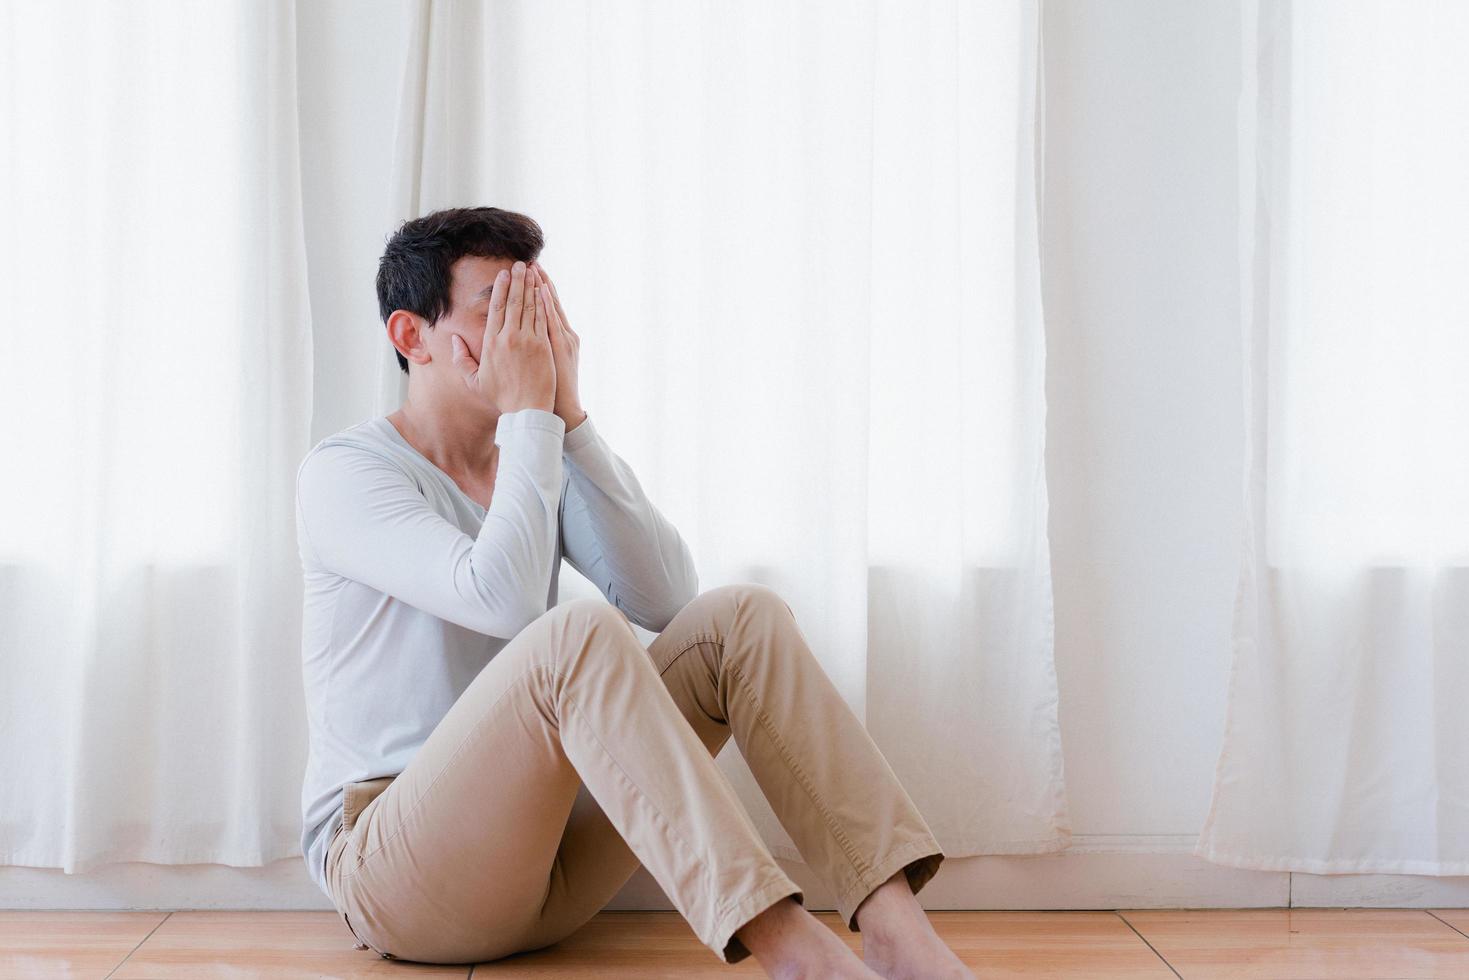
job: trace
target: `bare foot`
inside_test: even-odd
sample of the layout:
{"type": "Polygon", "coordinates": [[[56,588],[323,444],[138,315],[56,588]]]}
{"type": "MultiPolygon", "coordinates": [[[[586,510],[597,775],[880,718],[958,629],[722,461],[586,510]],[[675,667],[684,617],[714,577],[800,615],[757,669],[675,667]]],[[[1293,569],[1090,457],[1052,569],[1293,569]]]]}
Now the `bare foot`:
{"type": "Polygon", "coordinates": [[[887,980],[976,980],[976,976],[939,937],[909,887],[905,873],[901,870],[880,886],[859,906],[856,917],[863,940],[863,960],[868,967],[887,980]]]}
{"type": "Polygon", "coordinates": [[[787,896],[759,914],[735,933],[770,977],[780,980],[804,980],[829,977],[856,980],[877,980],[881,976],[868,968],[844,942],[792,897],[787,896]]]}

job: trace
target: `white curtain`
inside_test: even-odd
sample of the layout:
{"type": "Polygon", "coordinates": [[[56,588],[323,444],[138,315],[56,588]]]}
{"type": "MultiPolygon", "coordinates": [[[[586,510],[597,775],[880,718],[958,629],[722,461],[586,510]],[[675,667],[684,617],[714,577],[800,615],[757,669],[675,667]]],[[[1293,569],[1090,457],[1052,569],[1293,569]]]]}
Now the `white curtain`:
{"type": "Polygon", "coordinates": [[[1316,1],[1245,5],[1244,91],[1241,106],[1242,273],[1248,431],[1247,521],[1237,604],[1235,657],[1224,746],[1198,854],[1217,862],[1258,869],[1469,875],[1469,468],[1469,61],[1469,7],[1454,0],[1403,5],[1382,0],[1316,1]]]}
{"type": "MultiPolygon", "coordinates": [[[[1044,461],[1044,354],[1036,228],[1038,17],[1034,0],[988,2],[465,3],[418,1],[404,20],[406,66],[395,144],[394,222],[448,206],[492,205],[530,213],[547,232],[544,262],[581,337],[584,405],[692,545],[704,585],[759,580],[786,596],[823,665],[882,747],[950,854],[1051,852],[1069,842],[1057,717],[1044,461]]],[[[777,856],[800,859],[731,743],[719,759],[777,856]]],[[[362,334],[381,350],[381,413],[402,400],[401,375],[382,332],[362,334]]],[[[562,595],[596,593],[566,570],[562,595]]]]}
{"type": "Polygon", "coordinates": [[[9,368],[0,390],[0,452],[8,471],[0,486],[0,863],[85,871],[103,862],[260,864],[299,854],[299,791],[306,737],[300,679],[300,578],[291,506],[296,464],[308,447],[312,352],[298,181],[293,4],[281,0],[0,4],[0,213],[0,292],[9,368]]]}

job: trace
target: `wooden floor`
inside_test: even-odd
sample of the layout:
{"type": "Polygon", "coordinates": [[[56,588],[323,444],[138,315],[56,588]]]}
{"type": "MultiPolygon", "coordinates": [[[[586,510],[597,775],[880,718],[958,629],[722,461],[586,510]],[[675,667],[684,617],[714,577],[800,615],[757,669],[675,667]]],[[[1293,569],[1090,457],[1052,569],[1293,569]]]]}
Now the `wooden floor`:
{"type": "MultiPolygon", "coordinates": [[[[351,936],[334,912],[58,912],[0,911],[0,978],[143,980],[147,978],[321,978],[434,976],[538,978],[764,976],[753,957],[735,966],[724,964],[697,941],[682,919],[673,912],[605,912],[556,947],[477,966],[436,966],[383,959],[370,950],[354,950],[351,936]]],[[[1274,980],[1373,978],[1469,978],[1469,910],[1256,909],[1250,910],[1049,912],[929,912],[936,929],[979,977],[1150,978],[1256,978],[1274,980]]],[[[861,936],[841,929],[835,912],[817,915],[859,953],[861,936]]]]}

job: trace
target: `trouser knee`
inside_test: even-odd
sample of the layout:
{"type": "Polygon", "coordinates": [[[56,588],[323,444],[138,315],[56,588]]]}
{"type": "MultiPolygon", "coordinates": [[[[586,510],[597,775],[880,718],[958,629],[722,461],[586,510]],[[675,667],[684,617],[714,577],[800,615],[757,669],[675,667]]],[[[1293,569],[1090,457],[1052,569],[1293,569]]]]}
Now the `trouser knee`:
{"type": "Polygon", "coordinates": [[[614,605],[601,598],[577,598],[560,604],[549,610],[546,616],[555,620],[563,640],[555,655],[559,658],[574,657],[582,651],[595,647],[600,659],[623,657],[636,666],[651,665],[651,660],[626,615],[614,605]]]}

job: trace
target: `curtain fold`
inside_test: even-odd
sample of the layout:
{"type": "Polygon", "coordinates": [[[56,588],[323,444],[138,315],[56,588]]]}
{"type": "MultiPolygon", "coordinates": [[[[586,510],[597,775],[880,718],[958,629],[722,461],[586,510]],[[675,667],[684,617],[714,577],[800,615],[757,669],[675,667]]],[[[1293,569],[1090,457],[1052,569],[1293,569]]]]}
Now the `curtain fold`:
{"type": "Polygon", "coordinates": [[[0,454],[13,465],[0,497],[0,740],[8,749],[0,791],[0,863],[85,871],[104,862],[260,864],[299,854],[299,789],[307,748],[300,678],[300,579],[292,510],[295,466],[309,446],[312,353],[297,155],[294,5],[286,0],[230,3],[6,4],[0,7],[0,126],[10,151],[0,158],[0,202],[11,232],[0,239],[7,348],[20,360],[0,389],[0,454]]]}
{"type": "Polygon", "coordinates": [[[1246,521],[1235,617],[1235,650],[1226,728],[1211,805],[1196,853],[1213,861],[1248,868],[1325,873],[1469,874],[1469,603],[1469,289],[1463,270],[1469,266],[1469,129],[1469,71],[1461,55],[1469,39],[1469,9],[1458,3],[1392,4],[1378,1],[1249,3],[1244,8],[1244,85],[1240,106],[1241,268],[1247,432],[1246,521]]]}
{"type": "MultiPolygon", "coordinates": [[[[390,224],[444,207],[488,204],[532,214],[547,232],[546,264],[582,342],[582,397],[603,432],[692,544],[703,582],[761,581],[786,596],[829,675],[872,732],[951,855],[1047,852],[1068,843],[1054,666],[1044,449],[1044,349],[1037,248],[1038,11],[1036,2],[684,3],[464,3],[419,0],[404,10],[405,74],[399,102],[390,224]]],[[[800,858],[733,747],[719,759],[776,855],[800,858]]],[[[381,348],[380,412],[398,407],[404,383],[384,337],[363,335],[381,348]]],[[[582,592],[566,569],[562,594],[582,592]]]]}

